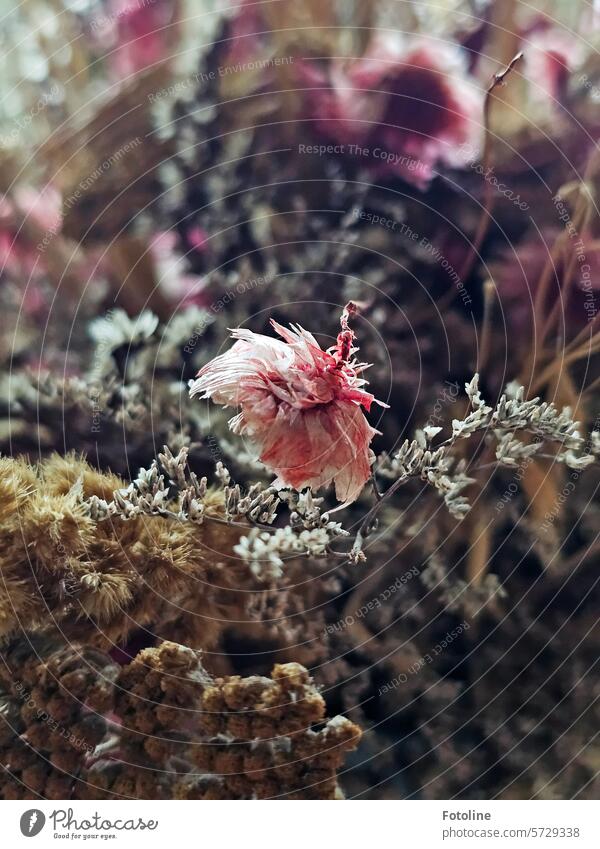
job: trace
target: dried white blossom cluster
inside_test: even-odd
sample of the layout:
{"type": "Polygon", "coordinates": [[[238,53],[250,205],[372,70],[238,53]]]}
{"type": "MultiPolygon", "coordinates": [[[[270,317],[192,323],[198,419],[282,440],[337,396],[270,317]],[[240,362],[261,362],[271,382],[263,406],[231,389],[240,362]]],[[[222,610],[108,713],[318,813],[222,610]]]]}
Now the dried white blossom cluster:
{"type": "Polygon", "coordinates": [[[448,508],[453,515],[460,519],[469,509],[469,503],[461,492],[474,480],[466,475],[467,464],[464,459],[457,461],[451,452],[458,439],[470,438],[475,432],[483,432],[485,438],[494,437],[497,442],[495,457],[500,465],[514,467],[538,452],[546,442],[557,442],[561,447],[554,459],[579,471],[594,462],[600,454],[600,434],[595,430],[590,437],[591,454],[586,452],[585,442],[579,431],[579,424],[572,419],[571,410],[567,407],[559,411],[552,403],[543,402],[538,398],[524,401],[524,388],[510,385],[499,400],[495,409],[487,405],[481,396],[478,385],[479,374],[464,386],[470,402],[469,413],[461,420],[452,420],[452,435],[435,448],[430,444],[440,431],[440,427],[426,427],[416,433],[414,441],[405,440],[399,451],[390,458],[385,454],[379,458],[377,473],[395,481],[389,489],[394,491],[407,480],[417,477],[431,484],[443,497],[448,508]],[[516,430],[533,435],[535,442],[524,442],[513,436],[516,430]]]}
{"type": "MultiPolygon", "coordinates": [[[[88,506],[91,517],[98,522],[111,517],[116,517],[127,520],[142,515],[173,515],[170,494],[170,487],[165,485],[164,475],[160,473],[159,465],[155,459],[148,469],[140,468],[137,477],[125,488],[113,491],[113,501],[107,501],[94,495],[85,502],[88,506]]],[[[200,481],[197,488],[200,508],[200,514],[194,516],[193,521],[202,521],[202,507],[201,500],[206,491],[206,482],[200,481]]]]}
{"type": "Polygon", "coordinates": [[[515,438],[512,433],[496,429],[494,433],[498,441],[495,457],[501,465],[516,467],[522,462],[537,453],[544,443],[540,441],[527,444],[515,438]]]}
{"type": "Polygon", "coordinates": [[[449,511],[459,519],[470,509],[467,500],[461,493],[474,480],[465,474],[466,464],[464,460],[457,461],[448,451],[447,446],[441,446],[435,450],[427,445],[432,436],[425,431],[438,431],[438,428],[429,428],[417,433],[417,438],[411,441],[406,440],[395,455],[391,458],[384,458],[380,471],[384,476],[395,478],[394,490],[401,484],[412,478],[418,477],[432,485],[443,497],[449,511]]]}
{"type": "Polygon", "coordinates": [[[269,489],[263,490],[261,483],[251,484],[246,495],[242,495],[239,484],[225,488],[225,507],[227,517],[232,519],[241,518],[247,518],[251,521],[270,525],[276,517],[276,511],[280,502],[275,490],[269,489]]]}
{"type": "Polygon", "coordinates": [[[233,524],[240,522],[251,528],[235,547],[235,552],[262,581],[271,582],[282,576],[286,558],[301,556],[319,557],[330,556],[346,558],[353,563],[364,562],[363,542],[376,527],[378,510],[408,480],[417,478],[431,485],[441,496],[451,514],[460,520],[471,508],[463,491],[475,480],[467,474],[469,462],[454,451],[457,442],[481,431],[484,442],[495,441],[495,460],[500,465],[514,468],[534,455],[548,442],[559,443],[559,449],[552,457],[574,469],[583,469],[600,455],[600,434],[592,431],[587,446],[568,408],[559,411],[554,405],[536,399],[524,400],[524,388],[509,386],[494,409],[485,403],[478,388],[478,374],[465,387],[470,404],[465,418],[452,420],[452,435],[435,447],[432,443],[442,428],[429,426],[417,431],[413,440],[406,440],[392,457],[380,456],[376,469],[378,474],[393,481],[384,494],[376,491],[377,501],[363,520],[350,551],[340,552],[331,548],[334,540],[348,535],[339,522],[332,521],[328,512],[320,512],[324,500],[310,491],[279,490],[256,482],[244,492],[221,461],[216,464],[215,477],[223,493],[224,517],[208,517],[205,508],[208,485],[206,477],[199,479],[188,467],[189,448],[185,445],[174,455],[167,447],[147,469],[142,469],[128,487],[115,491],[110,503],[94,496],[87,501],[91,516],[99,521],[114,515],[125,519],[140,515],[160,515],[201,524],[207,517],[233,524]],[[282,502],[289,510],[289,522],[285,527],[271,528],[282,502]],[[518,430],[530,435],[527,442],[515,437],[518,430]]]}
{"type": "Polygon", "coordinates": [[[306,529],[297,534],[289,525],[271,532],[263,531],[254,527],[247,536],[241,538],[239,544],[234,547],[235,553],[248,563],[252,572],[261,580],[271,581],[283,576],[284,559],[291,557],[304,556],[320,557],[327,553],[332,540],[330,533],[324,528],[306,529]]]}
{"type": "MultiPolygon", "coordinates": [[[[233,524],[242,519],[254,526],[235,548],[236,553],[247,562],[255,575],[266,581],[281,577],[284,558],[297,555],[318,557],[327,553],[333,540],[347,534],[338,522],[331,522],[327,513],[321,514],[319,507],[323,499],[313,497],[311,492],[278,494],[272,487],[264,489],[261,483],[252,484],[244,495],[239,485],[232,483],[230,473],[222,463],[217,462],[215,476],[223,492],[225,519],[219,519],[233,524]],[[277,515],[276,511],[283,499],[291,509],[290,524],[282,528],[274,529],[269,528],[277,515]]],[[[208,486],[206,477],[199,478],[187,467],[189,448],[185,445],[174,455],[166,445],[163,450],[147,469],[141,468],[136,478],[125,488],[116,490],[110,502],[93,495],[84,502],[88,507],[91,517],[99,521],[115,516],[126,520],[141,515],[156,515],[198,523],[215,517],[205,515],[205,502],[208,486]]]]}
{"type": "Polygon", "coordinates": [[[113,466],[109,441],[96,438],[103,427],[122,426],[128,434],[146,435],[149,425],[158,429],[162,442],[177,438],[173,423],[179,418],[179,430],[196,435],[203,432],[204,423],[201,410],[190,404],[181,415],[181,396],[188,391],[186,382],[181,379],[183,357],[191,364],[202,352],[201,335],[214,319],[208,311],[196,306],[188,306],[166,323],[160,324],[157,316],[147,310],[132,319],[122,309],[116,308],[89,323],[88,332],[95,344],[78,366],[82,369],[81,375],[66,377],[51,370],[37,369],[12,369],[0,379],[0,405],[10,412],[10,418],[0,419],[0,437],[31,432],[31,422],[35,422],[35,438],[45,446],[62,444],[65,415],[72,421],[72,439],[86,447],[88,440],[96,441],[108,464],[113,466]]]}
{"type": "Polygon", "coordinates": [[[281,500],[285,501],[290,511],[290,525],[296,529],[302,528],[307,530],[324,529],[333,537],[347,535],[340,523],[331,521],[328,512],[322,513],[320,507],[325,498],[313,496],[312,490],[309,488],[299,493],[292,490],[285,490],[280,493],[281,500]]]}
{"type": "Polygon", "coordinates": [[[320,506],[325,499],[314,497],[310,488],[300,493],[285,489],[279,493],[281,500],[285,502],[290,511],[290,521],[288,525],[271,533],[255,528],[234,548],[235,552],[247,562],[255,575],[266,581],[275,579],[283,575],[284,558],[297,555],[319,557],[330,553],[333,541],[340,537],[348,536],[348,532],[343,529],[340,523],[331,521],[328,513],[321,513],[320,506]]]}
{"type": "Polygon", "coordinates": [[[89,334],[100,348],[111,352],[124,345],[135,347],[153,336],[159,324],[159,318],[149,310],[145,310],[133,318],[129,317],[123,309],[118,308],[111,311],[108,315],[93,320],[89,326],[89,334]]]}
{"type": "MultiPolygon", "coordinates": [[[[591,453],[586,452],[585,441],[579,431],[580,423],[574,421],[569,407],[558,410],[553,403],[543,402],[537,397],[530,400],[524,400],[525,387],[509,384],[494,410],[483,403],[478,387],[478,375],[475,375],[471,382],[465,386],[474,411],[471,416],[479,414],[481,421],[478,429],[490,428],[498,441],[496,459],[504,465],[514,466],[536,453],[546,441],[559,443],[561,447],[555,458],[558,462],[563,462],[571,468],[581,470],[593,463],[599,455],[600,433],[593,431],[590,438],[591,453]],[[511,436],[517,429],[533,435],[538,441],[531,443],[524,443],[511,436]]],[[[462,423],[455,420],[453,424],[453,432],[462,437],[466,435],[462,429],[462,423]]]]}
{"type": "MultiPolygon", "coordinates": [[[[160,515],[200,523],[205,520],[205,499],[208,489],[207,477],[198,478],[188,467],[189,446],[183,446],[175,456],[165,445],[163,450],[147,469],[140,468],[138,475],[126,488],[115,491],[110,503],[93,495],[87,502],[93,519],[100,520],[115,516],[126,519],[141,515],[160,515]],[[165,475],[169,481],[165,485],[165,475]]],[[[215,476],[223,489],[226,520],[247,519],[252,522],[270,524],[275,520],[279,500],[273,489],[264,490],[261,483],[252,485],[246,494],[242,495],[239,485],[230,485],[231,478],[227,469],[219,462],[216,467],[215,476]]]]}
{"type": "Polygon", "coordinates": [[[497,575],[488,572],[479,583],[464,580],[453,575],[449,575],[441,559],[437,556],[430,556],[425,567],[420,574],[425,587],[436,594],[447,610],[467,616],[471,619],[475,618],[482,610],[495,600],[506,598],[507,594],[497,575]]]}

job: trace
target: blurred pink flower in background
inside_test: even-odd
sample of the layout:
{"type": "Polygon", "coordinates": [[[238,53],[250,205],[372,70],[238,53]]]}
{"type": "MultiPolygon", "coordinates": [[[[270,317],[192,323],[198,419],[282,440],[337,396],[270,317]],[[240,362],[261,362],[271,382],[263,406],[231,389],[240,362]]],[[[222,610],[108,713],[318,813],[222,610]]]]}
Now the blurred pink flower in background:
{"type": "Polygon", "coordinates": [[[473,152],[479,149],[482,136],[484,92],[474,79],[469,77],[463,53],[456,45],[419,38],[407,43],[377,35],[362,58],[348,60],[333,60],[329,68],[307,60],[299,64],[302,83],[318,90],[306,92],[307,109],[322,134],[336,142],[370,146],[369,163],[379,171],[393,171],[415,185],[425,187],[434,175],[437,164],[460,168],[466,164],[465,146],[473,152]],[[377,155],[376,146],[390,156],[377,155]]]}
{"type": "Polygon", "coordinates": [[[32,276],[39,276],[45,271],[44,252],[37,247],[30,228],[34,227],[38,237],[43,234],[50,238],[61,230],[62,222],[62,198],[60,193],[49,185],[40,190],[26,186],[16,189],[13,197],[0,196],[0,273],[5,272],[25,281],[32,276]]]}
{"type": "MultiPolygon", "coordinates": [[[[182,253],[179,238],[176,232],[172,231],[159,231],[152,236],[150,241],[149,250],[156,267],[158,281],[163,292],[180,306],[193,303],[203,305],[207,302],[204,290],[207,282],[201,277],[190,273],[185,259],[182,253]]],[[[200,251],[205,247],[207,238],[200,228],[195,228],[194,233],[190,241],[195,242],[195,249],[200,251]]]]}
{"type": "MultiPolygon", "coordinates": [[[[533,306],[539,283],[547,264],[551,261],[551,248],[560,235],[561,230],[552,228],[531,235],[516,247],[505,248],[488,265],[495,283],[503,313],[501,320],[513,331],[527,339],[532,327],[533,306]]],[[[600,247],[589,231],[577,235],[576,240],[569,243],[571,254],[567,254],[569,259],[571,286],[568,296],[563,290],[566,269],[563,265],[553,262],[552,278],[546,311],[550,311],[559,299],[560,313],[565,325],[566,337],[570,338],[596,315],[596,293],[600,288],[600,247]]]]}
{"type": "MultiPolygon", "coordinates": [[[[230,28],[227,35],[227,39],[222,43],[224,65],[236,65],[256,60],[261,48],[268,26],[264,18],[263,4],[254,0],[237,0],[237,9],[230,19],[230,28]]],[[[227,0],[221,0],[218,4],[222,10],[231,11],[235,1],[227,0]]]]}
{"type": "Polygon", "coordinates": [[[334,348],[324,351],[314,337],[301,327],[285,328],[272,320],[272,325],[283,341],[242,329],[232,330],[232,338],[237,340],[229,351],[217,357],[205,366],[191,385],[190,394],[212,399],[216,404],[239,407],[241,411],[229,423],[233,432],[248,439],[257,450],[260,461],[277,474],[276,486],[289,486],[298,490],[309,486],[314,489],[334,483],[337,499],[348,504],[356,499],[370,475],[371,460],[370,443],[377,431],[369,425],[361,408],[370,409],[375,397],[363,389],[365,381],[359,376],[366,366],[350,359],[356,350],[352,345],[354,334],[348,327],[349,304],[342,317],[342,328],[334,348]]]}
{"type": "Polygon", "coordinates": [[[523,40],[523,49],[525,65],[524,74],[532,84],[530,92],[532,99],[547,104],[549,100],[561,101],[565,95],[570,75],[580,64],[585,57],[585,51],[580,38],[568,33],[565,29],[554,27],[539,22],[523,40]]]}
{"type": "Polygon", "coordinates": [[[176,4],[175,0],[110,0],[106,14],[93,19],[90,26],[92,38],[108,52],[108,59],[111,69],[117,77],[124,78],[156,63],[168,57],[173,34],[172,29],[176,4]]]}

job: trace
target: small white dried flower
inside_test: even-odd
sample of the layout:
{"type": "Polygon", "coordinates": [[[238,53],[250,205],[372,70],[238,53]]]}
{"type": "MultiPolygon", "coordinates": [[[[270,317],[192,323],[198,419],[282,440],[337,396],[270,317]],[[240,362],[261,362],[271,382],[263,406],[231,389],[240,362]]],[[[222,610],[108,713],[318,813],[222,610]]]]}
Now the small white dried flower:
{"type": "Polygon", "coordinates": [[[511,432],[504,432],[496,429],[495,434],[499,440],[496,450],[496,459],[503,465],[514,467],[518,466],[522,461],[537,453],[542,446],[542,442],[527,444],[516,439],[511,432]]]}
{"type": "Polygon", "coordinates": [[[163,448],[163,453],[158,453],[158,458],[164,470],[172,483],[180,489],[184,489],[187,485],[186,468],[189,451],[189,447],[186,445],[182,446],[177,455],[174,456],[166,444],[163,448]]]}
{"type": "Polygon", "coordinates": [[[583,470],[595,462],[595,457],[592,455],[585,455],[577,456],[572,450],[568,450],[558,458],[563,461],[568,467],[574,470],[579,471],[583,470]]]}
{"type": "Polygon", "coordinates": [[[303,530],[297,535],[289,525],[272,532],[253,528],[247,536],[241,538],[239,544],[234,547],[234,551],[245,561],[249,564],[251,571],[262,580],[274,580],[283,574],[284,558],[289,557],[303,555],[318,557],[325,554],[331,541],[331,536],[326,528],[317,528],[310,530],[303,530]]]}
{"type": "Polygon", "coordinates": [[[108,316],[96,319],[89,324],[89,334],[99,347],[108,351],[113,351],[124,345],[136,346],[153,335],[159,323],[159,318],[149,310],[145,310],[135,317],[131,319],[124,310],[116,308],[108,316]]]}
{"type": "Polygon", "coordinates": [[[228,470],[220,460],[216,465],[215,471],[215,475],[223,487],[227,487],[230,482],[231,478],[230,474],[228,470]]]}

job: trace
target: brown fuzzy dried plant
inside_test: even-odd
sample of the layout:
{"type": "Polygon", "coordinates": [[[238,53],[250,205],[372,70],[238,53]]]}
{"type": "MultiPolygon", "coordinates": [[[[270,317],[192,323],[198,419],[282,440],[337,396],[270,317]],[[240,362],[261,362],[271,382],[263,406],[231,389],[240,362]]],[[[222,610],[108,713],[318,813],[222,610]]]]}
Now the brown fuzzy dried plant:
{"type": "Polygon", "coordinates": [[[207,648],[214,644],[225,621],[241,616],[249,600],[254,580],[246,565],[231,553],[240,536],[240,528],[217,520],[224,515],[223,493],[207,489],[202,505],[206,515],[216,520],[199,523],[173,521],[159,516],[112,517],[101,522],[92,516],[87,499],[107,500],[125,486],[118,477],[98,472],[76,456],[54,456],[35,468],[23,460],[0,458],[0,568],[3,576],[0,586],[0,640],[19,634],[58,631],[69,638],[83,637],[85,642],[105,647],[124,641],[133,630],[145,627],[162,639],[174,633],[192,645],[207,648]]]}
{"type": "Polygon", "coordinates": [[[361,735],[356,725],[341,716],[325,721],[325,704],[305,669],[295,662],[275,666],[269,679],[263,676],[212,678],[202,666],[199,653],[176,643],[166,642],[156,649],[145,649],[129,664],[120,669],[100,652],[75,643],[57,650],[48,645],[20,645],[7,652],[0,676],[0,755],[3,771],[0,783],[1,798],[177,798],[181,799],[318,798],[329,799],[341,797],[336,775],[347,752],[355,748],[361,735]]]}

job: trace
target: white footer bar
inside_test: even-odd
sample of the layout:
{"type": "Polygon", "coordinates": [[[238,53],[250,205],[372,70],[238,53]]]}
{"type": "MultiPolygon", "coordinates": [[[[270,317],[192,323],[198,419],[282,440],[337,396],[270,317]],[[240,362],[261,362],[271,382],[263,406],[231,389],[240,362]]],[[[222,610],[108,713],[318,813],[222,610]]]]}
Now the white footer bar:
{"type": "Polygon", "coordinates": [[[27,844],[32,847],[59,846],[68,843],[169,848],[214,846],[232,849],[240,845],[259,846],[263,849],[318,849],[334,842],[346,849],[377,849],[378,844],[397,849],[435,849],[439,847],[543,847],[593,849],[600,847],[600,803],[595,801],[514,801],[490,802],[400,801],[344,801],[332,802],[262,801],[226,802],[124,801],[88,802],[0,802],[1,845],[11,847],[27,844]]]}

